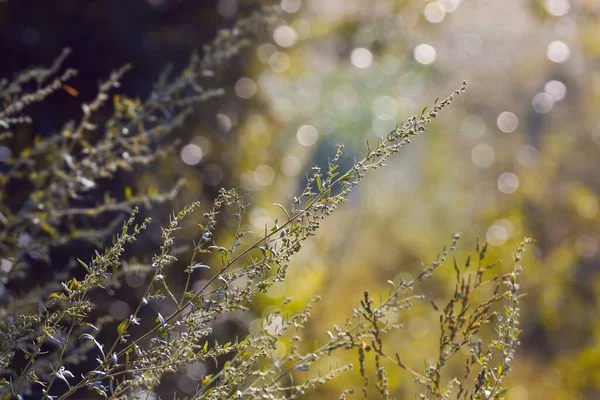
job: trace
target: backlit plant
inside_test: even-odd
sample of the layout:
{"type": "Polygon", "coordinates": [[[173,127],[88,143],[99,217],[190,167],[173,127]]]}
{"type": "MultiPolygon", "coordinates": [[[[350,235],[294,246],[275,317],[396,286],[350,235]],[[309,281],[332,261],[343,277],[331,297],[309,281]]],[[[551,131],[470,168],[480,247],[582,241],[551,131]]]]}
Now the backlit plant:
{"type": "MultiPolygon", "coordinates": [[[[220,341],[213,334],[215,320],[236,312],[246,312],[257,294],[267,292],[274,283],[285,281],[291,260],[333,212],[346,201],[370,170],[386,167],[386,161],[424,132],[427,125],[466,88],[466,82],[417,116],[406,119],[373,145],[367,142],[366,155],[342,172],[339,161],[345,149],[340,144],[324,169],[312,167],[303,190],[286,205],[274,204],[281,216],[258,233],[243,230],[250,205],[238,191],[221,189],[210,208],[196,202],[171,215],[169,224],[162,228],[162,243],[134,270],[145,278],[145,290],[128,318],[118,321],[95,315],[94,293],[113,289],[131,270],[124,262],[128,244],[135,242],[152,222],[140,216],[138,206],[173,200],[183,183],[177,183],[169,193],[135,194],[126,186],[122,201],[106,196],[99,205],[91,201],[101,188],[101,182],[137,164],[148,164],[175,147],[166,140],[191,112],[192,105],[222,94],[221,89],[207,89],[200,84],[216,67],[238,52],[247,37],[276,12],[274,7],[258,6],[251,14],[220,34],[201,56],[193,55],[183,73],[171,79],[165,72],[147,100],[112,94],[129,67],[118,69],[100,86],[95,100],[82,106],[83,116],[79,122],[70,122],[56,135],[35,139],[33,144],[10,158],[0,179],[0,238],[3,283],[26,277],[32,260],[50,260],[51,248],[79,239],[98,245],[107,236],[114,235],[112,244],[55,275],[54,280],[26,294],[12,293],[3,300],[0,339],[1,391],[4,398],[68,399],[94,394],[107,398],[149,398],[167,374],[176,373],[193,363],[216,362],[218,372],[204,375],[193,396],[175,394],[175,398],[212,399],[244,398],[269,399],[310,397],[310,392],[342,373],[356,368],[362,380],[339,395],[392,398],[389,374],[405,374],[418,383],[420,398],[501,399],[507,389],[502,385],[518,346],[519,289],[518,282],[523,245],[516,250],[513,271],[503,276],[493,273],[496,262],[486,262],[486,245],[477,245],[475,256],[460,263],[452,256],[460,236],[456,233],[438,257],[411,279],[389,282],[391,289],[376,300],[368,291],[343,325],[331,327],[324,342],[309,350],[302,342],[302,331],[318,298],[311,299],[303,310],[287,313],[285,306],[268,316],[259,331],[232,341],[220,341]],[[419,283],[429,278],[446,263],[452,263],[456,273],[455,292],[445,305],[430,304],[440,317],[439,354],[421,369],[403,363],[401,354],[387,351],[386,339],[403,325],[392,322],[425,297],[418,293],[419,283]],[[321,371],[316,363],[339,351],[355,351],[357,362],[321,371]],[[81,229],[89,220],[125,211],[132,213],[125,222],[115,217],[101,229],[81,229]],[[238,227],[230,241],[222,242],[217,232],[224,221],[232,219],[238,227]],[[182,288],[170,285],[168,277],[183,263],[186,280],[182,288]],[[450,376],[446,367],[466,353],[462,376],[450,376]],[[85,359],[93,359],[96,366],[77,377],[72,368],[85,359]],[[96,113],[111,100],[115,111],[106,121],[95,120],[96,113]],[[27,199],[12,199],[10,187],[17,184],[29,187],[27,199]],[[195,236],[178,235],[187,220],[197,224],[195,236]],[[115,340],[100,343],[97,332],[112,329],[116,332],[115,340]],[[478,336],[484,328],[496,333],[486,344],[478,336]],[[288,344],[284,355],[274,352],[281,340],[288,344]],[[177,250],[182,244],[190,251],[177,250]]],[[[9,147],[20,124],[31,122],[25,110],[31,103],[45,101],[55,90],[75,90],[67,84],[76,71],[62,68],[68,54],[66,50],[51,67],[27,70],[11,81],[0,81],[0,143],[9,147]]]]}

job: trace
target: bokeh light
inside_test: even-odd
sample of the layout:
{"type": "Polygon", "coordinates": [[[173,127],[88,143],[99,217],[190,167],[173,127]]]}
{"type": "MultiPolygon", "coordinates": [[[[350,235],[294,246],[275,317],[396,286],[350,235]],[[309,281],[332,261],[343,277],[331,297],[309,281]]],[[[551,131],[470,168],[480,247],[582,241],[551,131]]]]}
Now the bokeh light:
{"type": "Polygon", "coordinates": [[[378,119],[387,120],[395,119],[397,115],[398,109],[398,102],[393,97],[389,96],[380,96],[375,99],[372,104],[372,110],[374,114],[378,119]]]}
{"type": "Polygon", "coordinates": [[[230,117],[224,114],[219,113],[216,116],[217,123],[221,129],[225,132],[229,132],[231,130],[232,126],[232,122],[230,117]]]}
{"type": "Polygon", "coordinates": [[[301,40],[307,39],[310,35],[311,29],[310,25],[308,21],[304,19],[297,19],[292,22],[290,26],[293,28],[296,33],[298,39],[301,40]]]}
{"type": "Polygon", "coordinates": [[[197,165],[202,159],[204,154],[201,148],[197,144],[190,143],[183,147],[181,151],[181,158],[184,163],[188,165],[197,165]]]}
{"type": "Polygon", "coordinates": [[[538,164],[540,156],[540,151],[533,146],[527,144],[521,146],[517,151],[516,156],[517,162],[523,166],[529,168],[535,168],[538,164]]]}
{"type": "Polygon", "coordinates": [[[296,137],[298,142],[302,145],[308,147],[313,146],[318,140],[319,134],[315,127],[308,125],[302,125],[297,131],[296,137]]]}
{"type": "Polygon", "coordinates": [[[0,162],[6,162],[11,156],[12,152],[10,148],[6,146],[0,146],[0,162]]]}
{"type": "Polygon", "coordinates": [[[254,179],[258,184],[262,186],[266,186],[270,185],[273,181],[275,177],[275,172],[269,165],[263,164],[257,167],[254,173],[254,179]]]}
{"type": "Polygon", "coordinates": [[[295,30],[291,27],[287,25],[280,25],[274,30],[273,35],[274,40],[279,46],[288,48],[294,46],[297,40],[297,34],[295,30]]]}
{"type": "Polygon", "coordinates": [[[243,99],[248,99],[252,97],[256,92],[257,88],[256,83],[252,79],[245,77],[238,79],[235,85],[235,91],[238,96],[243,99]]]}
{"type": "Polygon", "coordinates": [[[486,144],[477,144],[472,150],[471,154],[471,158],[474,164],[481,168],[485,168],[490,166],[494,163],[495,154],[494,150],[490,145],[486,144]]]}
{"type": "Polygon", "coordinates": [[[189,378],[195,381],[199,381],[203,379],[203,378],[206,374],[207,368],[204,362],[195,362],[190,364],[185,367],[186,373],[189,378]]]}
{"type": "Polygon", "coordinates": [[[545,8],[548,13],[553,16],[564,16],[569,12],[570,8],[570,4],[569,0],[545,0],[544,5],[545,8]]]}
{"type": "Polygon", "coordinates": [[[562,82],[557,80],[552,80],[547,82],[544,86],[544,91],[550,95],[555,102],[561,101],[566,97],[567,93],[567,89],[566,85],[562,82]]]}
{"type": "Polygon", "coordinates": [[[547,56],[550,61],[557,63],[565,63],[570,57],[570,48],[565,42],[556,40],[558,41],[553,41],[548,44],[547,49],[547,56]]]}
{"type": "Polygon", "coordinates": [[[487,242],[494,246],[501,246],[505,243],[508,238],[508,233],[505,227],[499,224],[494,224],[487,230],[486,234],[486,238],[487,242]]]}
{"type": "Polygon", "coordinates": [[[497,184],[498,188],[502,193],[509,194],[514,193],[518,189],[519,185],[519,180],[517,176],[512,173],[506,172],[499,176],[497,184]]]}
{"type": "Polygon", "coordinates": [[[364,69],[370,67],[373,61],[373,55],[368,49],[364,48],[357,48],[352,50],[350,58],[353,65],[358,68],[364,69]]]}
{"type": "Polygon", "coordinates": [[[291,61],[288,55],[282,52],[277,51],[272,54],[268,57],[268,62],[271,68],[275,72],[282,73],[286,71],[290,66],[291,61]]]}
{"type": "Polygon", "coordinates": [[[469,139],[474,140],[480,139],[485,135],[487,127],[485,121],[478,115],[473,114],[468,116],[463,119],[460,125],[460,129],[464,136],[469,139]]]}
{"type": "Polygon", "coordinates": [[[287,13],[293,14],[299,11],[301,6],[301,0],[282,0],[281,5],[281,9],[287,13]]]}
{"type": "Polygon", "coordinates": [[[220,15],[227,18],[231,18],[231,17],[235,16],[238,10],[238,5],[236,0],[218,0],[217,5],[217,10],[220,15]]]}
{"type": "Polygon", "coordinates": [[[281,170],[284,175],[291,177],[298,175],[300,172],[302,167],[302,163],[297,156],[289,154],[291,155],[286,155],[283,159],[281,163],[281,170]]]}
{"type": "Polygon", "coordinates": [[[574,245],[576,250],[578,254],[585,258],[593,258],[598,252],[598,241],[595,237],[588,235],[583,235],[576,240],[574,245]]]}
{"type": "Polygon", "coordinates": [[[584,218],[591,219],[595,217],[598,213],[599,206],[598,201],[594,196],[589,195],[585,195],[580,197],[576,202],[576,207],[578,212],[580,216],[584,218]]]}
{"type": "Polygon", "coordinates": [[[532,105],[536,112],[544,114],[550,112],[554,105],[554,101],[551,95],[547,93],[543,92],[535,95],[532,100],[532,105]]]}
{"type": "Polygon", "coordinates": [[[204,169],[204,182],[209,185],[216,186],[220,184],[223,178],[223,172],[222,168],[218,165],[214,164],[208,164],[204,169]]]}
{"type": "Polygon", "coordinates": [[[269,60],[272,55],[277,52],[277,47],[271,43],[265,43],[259,46],[258,46],[256,51],[257,57],[262,64],[269,64],[269,60]]]}
{"type": "Polygon", "coordinates": [[[443,6],[438,1],[434,1],[427,4],[424,9],[423,13],[427,21],[431,23],[439,23],[444,20],[446,12],[443,6]]]}
{"type": "Polygon", "coordinates": [[[497,121],[497,125],[499,129],[503,132],[508,133],[514,132],[518,128],[519,124],[519,120],[517,116],[513,113],[508,111],[504,111],[498,116],[497,121]]]}
{"type": "Polygon", "coordinates": [[[420,44],[414,48],[414,56],[416,61],[422,64],[427,65],[432,64],[436,59],[436,51],[434,47],[428,44],[420,44]]]}

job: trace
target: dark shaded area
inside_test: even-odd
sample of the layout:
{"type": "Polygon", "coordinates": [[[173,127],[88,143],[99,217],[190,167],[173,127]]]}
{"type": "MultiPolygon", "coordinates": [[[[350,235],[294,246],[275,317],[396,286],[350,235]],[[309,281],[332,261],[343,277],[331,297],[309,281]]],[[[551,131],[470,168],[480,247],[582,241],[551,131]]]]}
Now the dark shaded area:
{"type": "MultiPolygon", "coordinates": [[[[176,67],[184,64],[193,50],[201,49],[202,44],[211,39],[218,27],[226,23],[216,10],[216,0],[151,0],[147,1],[129,0],[89,1],[62,0],[58,1],[12,1],[0,4],[0,52],[3,56],[0,65],[0,76],[9,78],[19,71],[30,66],[51,63],[64,47],[71,47],[73,52],[66,65],[80,71],[79,76],[72,80],[72,86],[78,90],[82,99],[89,99],[96,93],[98,82],[108,76],[112,70],[130,62],[134,67],[123,83],[123,92],[143,96],[148,95],[152,83],[168,63],[173,63],[176,67]]],[[[78,101],[65,93],[60,100],[44,103],[40,113],[35,115],[42,131],[59,129],[65,118],[77,116],[80,111],[75,105],[78,101]]]]}

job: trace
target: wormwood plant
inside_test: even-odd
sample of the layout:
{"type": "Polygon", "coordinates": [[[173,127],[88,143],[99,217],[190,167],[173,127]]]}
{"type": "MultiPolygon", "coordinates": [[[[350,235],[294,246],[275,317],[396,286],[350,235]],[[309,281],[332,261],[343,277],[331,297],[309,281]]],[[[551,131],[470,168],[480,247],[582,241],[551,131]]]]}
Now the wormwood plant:
{"type": "MultiPolygon", "coordinates": [[[[285,280],[291,257],[301,249],[303,242],[316,233],[322,221],[344,202],[369,170],[385,166],[386,159],[410,142],[410,138],[423,132],[427,124],[465,88],[461,88],[435,104],[432,110],[399,125],[347,171],[339,173],[337,163],[344,149],[340,145],[324,173],[314,166],[305,188],[288,209],[280,204],[282,218],[250,245],[242,244],[250,233],[238,229],[231,243],[218,243],[214,240],[218,215],[225,208],[232,208],[241,224],[248,207],[236,190],[221,190],[211,209],[203,213],[204,222],[198,225],[198,236],[193,242],[193,252],[185,270],[188,277],[184,290],[178,293],[168,286],[165,279],[176,259],[171,253],[180,224],[201,206],[197,202],[171,216],[171,223],[163,229],[162,244],[152,259],[146,290],[131,316],[116,325],[117,337],[112,343],[99,343],[93,334],[97,327],[88,320],[94,306],[90,301],[90,293],[111,284],[110,271],[119,271],[126,244],[135,241],[149,223],[149,218],[137,223],[137,209],[123,225],[113,244],[87,261],[78,261],[86,273],[82,280],[71,278],[61,283],[62,289],[49,295],[36,314],[17,314],[3,326],[4,361],[5,369],[16,351],[28,361],[20,371],[9,371],[9,380],[4,382],[5,398],[21,397],[30,384],[41,385],[44,399],[65,399],[86,388],[106,398],[144,398],[159,384],[162,376],[192,363],[210,360],[228,354],[234,356],[216,374],[206,376],[192,398],[205,399],[245,398],[297,398],[352,367],[348,365],[299,381],[291,381],[292,371],[309,371],[316,361],[336,351],[357,350],[360,373],[364,377],[363,391],[366,397],[371,380],[364,360],[372,354],[375,361],[375,388],[384,399],[390,397],[385,361],[411,373],[423,388],[421,396],[425,398],[500,398],[504,392],[502,381],[508,372],[518,341],[518,277],[523,246],[519,248],[515,257],[515,268],[511,274],[484,279],[484,275],[494,264],[484,265],[486,246],[477,249],[478,265],[469,270],[471,262],[468,258],[461,270],[455,261],[456,291],[445,307],[439,309],[441,330],[438,359],[421,373],[404,365],[399,354],[388,354],[384,346],[384,336],[401,326],[386,323],[390,314],[404,311],[422,296],[412,294],[416,284],[430,277],[455,248],[459,235],[454,235],[448,249],[410,281],[390,282],[393,288],[377,305],[366,291],[364,299],[343,326],[335,326],[328,334],[330,339],[316,350],[302,352],[298,334],[290,338],[290,350],[281,359],[269,356],[282,336],[296,333],[306,322],[315,299],[297,314],[280,318],[281,324],[275,331],[266,328],[272,316],[267,319],[264,330],[227,344],[208,340],[215,318],[231,312],[246,309],[257,293],[266,292],[273,283],[285,280]],[[156,314],[154,327],[134,338],[129,333],[132,326],[140,324],[144,309],[158,302],[170,304],[169,315],[156,314]],[[471,350],[463,378],[442,382],[442,373],[447,362],[465,346],[471,350]],[[78,378],[69,371],[70,359],[80,352],[96,354],[97,367],[78,378]],[[474,339],[482,326],[491,322],[496,324],[497,338],[486,346],[474,339]],[[217,270],[200,289],[193,291],[190,284],[198,270],[217,270]],[[495,285],[492,296],[478,305],[473,302],[472,293],[489,284],[495,285]],[[220,264],[210,266],[205,260],[208,253],[220,254],[220,264]],[[506,302],[504,316],[499,316],[491,307],[502,301],[506,302]],[[57,343],[52,351],[44,349],[48,340],[57,343]],[[500,355],[500,361],[495,360],[495,351],[500,355]]],[[[341,394],[343,399],[350,393],[350,389],[341,394]]]]}
{"type": "MultiPolygon", "coordinates": [[[[136,193],[129,187],[123,187],[119,194],[107,190],[117,175],[132,174],[173,152],[176,146],[173,134],[198,105],[223,94],[214,81],[215,72],[250,42],[251,37],[276,15],[277,8],[264,2],[246,0],[247,13],[230,28],[219,31],[215,39],[204,47],[202,53],[192,54],[187,65],[176,75],[168,67],[155,84],[150,95],[145,99],[118,94],[121,80],[129,69],[127,65],[111,73],[105,81],[100,83],[95,98],[83,104],[81,119],[67,122],[56,134],[38,134],[29,140],[32,108],[56,92],[64,90],[73,95],[78,93],[69,83],[78,72],[65,66],[70,51],[66,49],[51,66],[31,68],[16,75],[11,79],[0,79],[0,190],[0,291],[1,313],[0,368],[6,380],[12,374],[8,366],[21,367],[13,356],[24,345],[26,351],[42,322],[43,304],[40,300],[61,289],[61,282],[79,274],[76,259],[57,256],[84,248],[103,248],[131,211],[138,206],[148,207],[174,199],[182,186],[181,180],[163,191],[151,186],[146,193],[136,193]],[[35,287],[31,285],[31,275],[37,276],[35,287]]],[[[122,276],[144,266],[130,265],[114,272],[113,281],[118,288],[122,276]]],[[[69,355],[69,360],[77,360],[86,354],[87,348],[83,347],[69,355]]],[[[45,373],[51,364],[39,364],[43,370],[38,373],[45,373]]]]}
{"type": "MultiPolygon", "coordinates": [[[[127,65],[114,71],[105,81],[100,83],[96,97],[91,101],[82,105],[82,116],[79,121],[69,121],[59,133],[49,136],[35,135],[32,146],[27,146],[7,160],[0,175],[0,249],[11,265],[0,272],[7,280],[23,274],[25,267],[37,260],[49,260],[49,250],[76,240],[85,241],[100,247],[104,237],[112,235],[122,222],[116,215],[124,211],[128,213],[136,206],[169,201],[175,197],[183,182],[178,182],[168,191],[162,193],[151,187],[149,192],[134,194],[131,188],[125,188],[123,198],[116,198],[104,190],[104,183],[120,172],[132,171],[134,167],[150,164],[174,150],[173,132],[180,127],[196,105],[223,94],[223,89],[210,87],[215,71],[248,44],[251,37],[277,13],[277,7],[247,0],[248,16],[239,19],[230,29],[221,30],[213,41],[205,46],[201,55],[194,53],[181,73],[174,75],[168,67],[155,84],[149,97],[144,100],[111,93],[120,87],[120,82],[131,66],[127,65]],[[99,113],[106,102],[112,102],[114,112],[105,119],[99,113]],[[108,224],[91,228],[94,220],[113,220],[108,224]]],[[[18,126],[32,122],[27,109],[61,89],[75,95],[77,91],[68,84],[78,71],[63,66],[71,50],[66,48],[50,67],[30,68],[13,78],[0,80],[0,143],[6,150],[20,145],[18,126]]]]}
{"type": "MultiPolygon", "coordinates": [[[[74,238],[101,244],[103,236],[116,232],[111,244],[85,260],[77,260],[79,280],[70,268],[40,290],[3,300],[0,325],[1,398],[70,399],[93,395],[118,399],[149,398],[166,376],[194,363],[222,362],[216,373],[205,375],[192,396],[174,395],[178,398],[207,399],[261,399],[300,398],[355,366],[363,380],[355,385],[367,397],[392,398],[388,374],[403,373],[420,384],[419,397],[434,399],[502,399],[506,389],[503,384],[518,346],[519,289],[518,282],[523,245],[516,250],[513,271],[503,276],[492,273],[496,263],[486,261],[486,245],[477,245],[475,256],[460,263],[450,257],[460,237],[456,233],[438,257],[410,280],[390,281],[390,291],[377,301],[367,292],[343,325],[333,326],[319,347],[308,350],[300,335],[318,298],[310,300],[302,311],[287,314],[284,307],[266,318],[261,331],[222,344],[212,336],[215,320],[233,312],[246,312],[256,294],[267,292],[274,283],[284,281],[292,258],[310,237],[316,235],[322,222],[344,202],[369,171],[386,166],[386,160],[425,131],[425,127],[466,88],[466,82],[428,109],[398,125],[372,147],[367,143],[366,155],[346,171],[340,171],[339,162],[345,148],[338,146],[325,171],[313,166],[303,191],[287,205],[275,204],[282,215],[260,233],[241,230],[249,207],[238,191],[221,189],[213,204],[196,215],[203,206],[197,202],[171,215],[169,224],[162,228],[162,243],[148,262],[135,272],[144,273],[146,287],[129,317],[113,324],[108,318],[95,316],[94,294],[117,286],[128,272],[124,260],[127,245],[137,240],[152,221],[139,216],[137,205],[172,200],[180,183],[171,192],[135,195],[126,190],[124,201],[108,198],[101,204],[88,204],[101,179],[113,177],[115,171],[150,162],[161,155],[165,137],[185,119],[193,104],[220,94],[219,90],[206,89],[198,82],[214,68],[239,50],[243,38],[274,12],[269,7],[258,7],[254,13],[218,36],[202,57],[194,55],[183,73],[171,80],[165,73],[147,101],[119,96],[113,97],[114,113],[106,122],[92,119],[129,67],[117,70],[101,85],[96,99],[83,106],[83,119],[67,124],[60,134],[40,139],[8,161],[8,171],[0,175],[0,210],[3,283],[24,277],[32,260],[50,260],[50,249],[74,238]],[[421,370],[403,363],[401,354],[388,350],[387,339],[403,326],[391,322],[424,297],[416,293],[419,285],[450,260],[456,272],[455,292],[444,306],[431,303],[440,316],[439,354],[421,370]],[[104,229],[80,229],[86,219],[125,210],[133,212],[124,223],[116,219],[104,229]],[[321,372],[317,363],[336,352],[355,351],[357,362],[321,372]],[[238,228],[230,242],[220,242],[217,228],[229,218],[236,219],[238,228]],[[171,287],[166,279],[184,261],[186,279],[182,289],[171,287]],[[9,188],[16,183],[29,185],[30,193],[22,204],[10,197],[9,188]],[[76,377],[72,367],[85,358],[95,359],[93,368],[76,377]],[[177,236],[185,220],[197,223],[196,237],[177,236]],[[176,248],[184,242],[192,245],[188,260],[182,261],[176,248]],[[491,327],[495,337],[485,344],[478,336],[483,329],[491,327]],[[108,342],[99,340],[99,331],[112,329],[116,337],[108,342]],[[452,360],[465,356],[461,375],[455,375],[452,360]],[[284,355],[274,353],[280,340],[290,343],[284,355]],[[208,275],[199,288],[194,283],[208,275]],[[72,236],[60,235],[67,229],[72,236]]],[[[0,111],[0,143],[12,139],[12,127],[29,121],[24,109],[64,87],[75,70],[60,71],[67,51],[49,68],[36,68],[18,75],[14,82],[0,81],[0,96],[4,102],[0,111]]],[[[339,395],[345,398],[355,391],[350,387],[339,395]]]]}

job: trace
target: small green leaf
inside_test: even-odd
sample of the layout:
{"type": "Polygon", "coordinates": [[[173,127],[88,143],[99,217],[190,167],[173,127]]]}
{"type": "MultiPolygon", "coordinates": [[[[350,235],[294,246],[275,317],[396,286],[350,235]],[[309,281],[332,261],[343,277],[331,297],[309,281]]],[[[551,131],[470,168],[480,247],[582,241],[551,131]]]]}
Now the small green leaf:
{"type": "Polygon", "coordinates": [[[117,330],[118,334],[121,335],[126,331],[127,325],[128,320],[124,320],[118,325],[117,330]]]}
{"type": "Polygon", "coordinates": [[[97,331],[98,331],[98,328],[92,324],[88,322],[81,322],[82,327],[83,326],[87,326],[92,328],[97,331]]]}
{"type": "Polygon", "coordinates": [[[271,205],[279,207],[286,215],[289,221],[291,218],[288,212],[283,205],[282,205],[278,203],[274,203],[271,205]]]}
{"type": "Polygon", "coordinates": [[[213,376],[214,375],[210,374],[208,375],[207,375],[203,378],[202,383],[204,386],[208,385],[211,381],[213,376]]]}
{"type": "Polygon", "coordinates": [[[317,187],[321,193],[323,190],[323,188],[320,175],[318,174],[316,175],[315,175],[317,186],[317,187]]]}
{"type": "Polygon", "coordinates": [[[178,304],[178,302],[174,295],[173,294],[168,287],[165,281],[163,280],[164,287],[166,291],[168,296],[173,300],[175,304],[178,304]]]}
{"type": "Polygon", "coordinates": [[[76,290],[80,285],[79,280],[78,282],[76,278],[73,278],[67,282],[67,287],[72,290],[76,290]]]}
{"type": "Polygon", "coordinates": [[[87,264],[80,259],[78,257],[77,260],[85,269],[89,274],[90,270],[88,266],[86,265],[87,264]]]}
{"type": "Polygon", "coordinates": [[[348,173],[347,173],[343,176],[340,178],[339,179],[340,182],[346,181],[352,178],[353,176],[354,175],[350,172],[348,173]]]}
{"type": "Polygon", "coordinates": [[[242,269],[245,269],[250,265],[254,263],[254,261],[251,257],[247,257],[242,267],[242,269]]]}
{"type": "Polygon", "coordinates": [[[278,230],[279,228],[278,221],[279,223],[278,219],[275,219],[273,227],[271,228],[271,232],[274,232],[278,230]]]}

